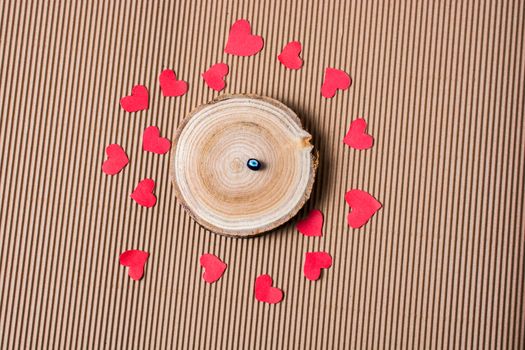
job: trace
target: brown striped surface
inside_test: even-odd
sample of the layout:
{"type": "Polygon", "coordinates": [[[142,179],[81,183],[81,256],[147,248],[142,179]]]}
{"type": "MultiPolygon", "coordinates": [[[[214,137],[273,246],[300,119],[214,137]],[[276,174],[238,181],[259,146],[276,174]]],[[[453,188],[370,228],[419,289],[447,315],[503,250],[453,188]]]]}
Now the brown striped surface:
{"type": "Polygon", "coordinates": [[[521,348],[525,347],[524,270],[524,206],[525,4],[519,0],[489,1],[218,1],[6,1],[0,5],[0,348],[268,348],[475,348],[521,348]],[[325,214],[324,238],[306,238],[294,231],[295,219],[273,233],[259,238],[240,240],[215,235],[198,226],[179,206],[169,180],[169,157],[142,152],[141,135],[145,127],[156,124],[164,135],[172,135],[189,110],[219,95],[206,87],[199,74],[220,60],[231,65],[225,93],[255,93],[279,99],[297,111],[320,151],[321,167],[308,208],[320,208],[325,214]],[[230,25],[238,18],[249,19],[255,33],[263,35],[266,47],[256,57],[233,57],[222,52],[230,25]],[[385,206],[362,230],[347,227],[344,194],[350,188],[367,189],[385,206]],[[370,151],[354,151],[341,143],[351,120],[365,116],[376,143],[370,151]],[[351,88],[330,100],[319,95],[325,66],[347,69],[354,81],[351,88]],[[316,282],[307,281],[301,272],[305,251],[324,250],[332,254],[335,264],[316,282]],[[286,296],[278,306],[259,303],[253,297],[253,282],[260,273],[269,273],[286,296]],[[121,251],[136,248],[151,252],[142,281],[132,281],[117,261],[121,251]],[[106,145],[119,142],[130,156],[130,163],[121,174],[109,178],[100,171],[106,145]],[[210,286],[202,281],[198,257],[205,252],[215,253],[229,264],[223,279],[210,286]],[[159,90],[158,74],[167,67],[189,82],[189,93],[181,98],[163,98],[159,90]],[[117,101],[140,82],[150,89],[150,110],[133,114],[122,111],[117,101]],[[156,179],[158,203],[153,209],[141,208],[128,198],[136,183],[146,176],[156,179]],[[296,71],[285,70],[275,58],[283,46],[294,39],[303,42],[304,69],[296,71]]]}

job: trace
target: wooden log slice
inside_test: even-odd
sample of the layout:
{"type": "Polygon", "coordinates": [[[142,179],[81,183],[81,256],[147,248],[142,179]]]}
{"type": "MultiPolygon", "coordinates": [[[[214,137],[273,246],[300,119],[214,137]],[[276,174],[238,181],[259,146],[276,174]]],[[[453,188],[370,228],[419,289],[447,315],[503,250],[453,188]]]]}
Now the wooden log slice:
{"type": "Polygon", "coordinates": [[[317,166],[317,155],[313,153],[310,134],[303,129],[297,115],[285,105],[273,99],[251,95],[227,95],[195,109],[182,123],[175,136],[172,151],[171,178],[179,200],[195,220],[208,229],[219,234],[238,237],[250,237],[270,230],[286,222],[296,214],[310,196],[317,166]],[[262,165],[260,170],[251,170],[246,163],[251,158],[259,160],[262,165]]]}

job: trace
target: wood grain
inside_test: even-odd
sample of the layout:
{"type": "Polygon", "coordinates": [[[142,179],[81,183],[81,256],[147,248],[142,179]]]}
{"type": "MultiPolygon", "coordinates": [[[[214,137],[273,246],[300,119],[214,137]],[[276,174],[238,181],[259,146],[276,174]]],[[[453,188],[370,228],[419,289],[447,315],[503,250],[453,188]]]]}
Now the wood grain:
{"type": "Polygon", "coordinates": [[[302,127],[300,119],[290,108],[275,100],[254,95],[224,95],[219,99],[197,108],[181,124],[175,136],[172,152],[171,178],[180,201],[194,219],[213,232],[235,237],[251,237],[274,229],[292,218],[301,208],[310,196],[319,160],[312,151],[311,136],[302,127]],[[248,159],[258,159],[263,166],[255,172],[247,167],[248,159]]]}

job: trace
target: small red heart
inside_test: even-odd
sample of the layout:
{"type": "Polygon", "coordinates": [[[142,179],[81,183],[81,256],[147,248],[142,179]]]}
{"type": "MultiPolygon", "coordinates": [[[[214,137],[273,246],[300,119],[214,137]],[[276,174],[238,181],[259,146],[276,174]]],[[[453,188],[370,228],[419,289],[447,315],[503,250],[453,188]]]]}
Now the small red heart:
{"type": "Polygon", "coordinates": [[[360,150],[368,149],[372,147],[374,141],[373,137],[365,132],[367,125],[366,121],[361,118],[355,120],[351,122],[348,132],[344,138],[343,141],[345,144],[353,148],[360,150]]]}
{"type": "Polygon", "coordinates": [[[268,274],[264,274],[257,277],[255,283],[255,296],[258,301],[265,302],[271,304],[275,304],[280,302],[283,298],[283,292],[280,288],[272,287],[273,282],[272,278],[268,274]]]}
{"type": "Polygon", "coordinates": [[[226,84],[224,80],[225,76],[229,73],[229,68],[227,64],[223,63],[218,63],[213,65],[206,71],[202,75],[203,78],[208,86],[213,90],[220,91],[225,88],[226,84]]]}
{"type": "Polygon", "coordinates": [[[125,111],[130,112],[135,112],[147,109],[148,107],[148,91],[146,87],[142,85],[137,85],[132,88],[131,95],[123,97],[120,101],[121,106],[125,111]]]}
{"type": "Polygon", "coordinates": [[[315,209],[310,212],[306,218],[299,221],[296,225],[298,231],[305,236],[315,236],[319,237],[322,236],[323,214],[320,210],[315,209]]]}
{"type": "Polygon", "coordinates": [[[158,154],[165,154],[170,150],[171,144],[170,140],[166,138],[160,137],[160,133],[159,129],[155,126],[150,126],[145,129],[143,133],[143,150],[152,152],[158,154]]]}
{"type": "Polygon", "coordinates": [[[177,80],[176,75],[174,71],[170,69],[165,69],[167,70],[162,71],[159,77],[159,83],[164,97],[173,97],[182,96],[186,93],[188,89],[188,85],[186,81],[182,80],[177,80]]]}
{"type": "Polygon", "coordinates": [[[204,272],[202,276],[204,280],[208,283],[212,283],[216,281],[221,278],[223,274],[227,267],[227,264],[226,264],[213,254],[203,254],[200,258],[200,265],[204,268],[204,272]]]}
{"type": "Polygon", "coordinates": [[[321,269],[326,269],[331,267],[332,263],[332,258],[329,253],[323,252],[307,252],[305,255],[304,270],[304,274],[307,279],[314,281],[319,279],[321,274],[321,269]]]}
{"type": "Polygon", "coordinates": [[[332,68],[325,68],[325,74],[324,81],[321,88],[322,96],[326,98],[332,98],[335,94],[337,90],[345,90],[349,88],[351,84],[351,79],[349,75],[345,72],[341,70],[332,68]]]}
{"type": "Polygon", "coordinates": [[[297,41],[294,41],[289,43],[283,48],[282,52],[278,55],[278,60],[287,68],[296,70],[301,68],[303,64],[303,60],[299,56],[300,51],[301,53],[302,48],[301,43],[297,41]]]}
{"type": "Polygon", "coordinates": [[[144,266],[149,256],[149,253],[141,250],[127,250],[121,254],[119,259],[121,265],[128,267],[128,275],[134,280],[139,280],[143,277],[144,271],[144,266]]]}
{"type": "Polygon", "coordinates": [[[376,200],[373,196],[366,192],[361,190],[354,189],[349,191],[345,194],[345,199],[349,206],[350,206],[351,210],[347,217],[349,225],[353,228],[359,228],[366,224],[371,217],[382,207],[381,203],[376,200]]]}
{"type": "Polygon", "coordinates": [[[110,175],[114,175],[120,172],[129,162],[129,160],[125,152],[121,146],[117,144],[111,144],[106,147],[105,151],[107,156],[107,160],[105,160],[102,166],[102,170],[105,174],[110,175]]]}
{"type": "Polygon", "coordinates": [[[229,54],[241,56],[251,56],[256,54],[263,48],[264,42],[262,36],[252,35],[250,24],[246,19],[239,19],[231,27],[227,43],[225,47],[224,52],[229,54]]]}
{"type": "Polygon", "coordinates": [[[153,207],[156,203],[156,196],[152,193],[155,186],[154,180],[150,179],[145,179],[140,181],[135,189],[130,196],[134,200],[140,205],[148,208],[153,207]]]}

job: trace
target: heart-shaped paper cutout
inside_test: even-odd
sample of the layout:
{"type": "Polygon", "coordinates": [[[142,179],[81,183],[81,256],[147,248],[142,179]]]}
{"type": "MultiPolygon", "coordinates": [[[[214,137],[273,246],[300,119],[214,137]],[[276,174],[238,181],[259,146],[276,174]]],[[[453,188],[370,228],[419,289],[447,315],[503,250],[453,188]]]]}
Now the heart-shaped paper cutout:
{"type": "Polygon", "coordinates": [[[127,250],[121,254],[119,259],[121,265],[128,267],[128,275],[134,280],[139,280],[143,277],[145,264],[149,256],[149,253],[141,250],[127,250]]]}
{"type": "Polygon", "coordinates": [[[137,85],[132,88],[131,95],[121,98],[120,102],[121,106],[125,111],[130,112],[135,112],[147,109],[148,107],[148,91],[146,87],[142,85],[137,85]]]}
{"type": "Polygon", "coordinates": [[[294,42],[290,42],[286,45],[278,56],[278,60],[287,68],[296,70],[301,68],[303,64],[303,60],[301,59],[299,55],[302,49],[301,43],[297,41],[292,41],[294,42]]]}
{"type": "Polygon", "coordinates": [[[376,200],[373,196],[366,192],[358,189],[354,189],[349,191],[345,194],[345,199],[349,206],[350,206],[351,210],[347,217],[349,225],[353,228],[359,228],[366,224],[371,217],[382,207],[381,203],[376,200]]]}
{"type": "Polygon", "coordinates": [[[143,133],[143,150],[151,152],[158,154],[165,154],[170,150],[171,144],[170,140],[166,138],[161,137],[159,129],[155,126],[150,126],[145,129],[143,133]]]}
{"type": "Polygon", "coordinates": [[[283,298],[283,291],[280,289],[272,286],[273,282],[272,278],[268,274],[264,274],[257,277],[255,283],[255,297],[258,301],[265,302],[271,304],[275,304],[280,302],[283,298]]]}
{"type": "Polygon", "coordinates": [[[223,63],[218,63],[213,65],[206,71],[202,75],[203,79],[210,88],[217,91],[220,91],[225,88],[226,84],[224,78],[229,72],[229,68],[227,64],[223,63]]]}
{"type": "Polygon", "coordinates": [[[110,175],[114,175],[120,172],[129,162],[128,157],[123,149],[120,145],[116,144],[111,144],[106,147],[105,151],[107,156],[107,160],[105,160],[102,166],[102,170],[105,174],[110,175]]]}
{"type": "Polygon", "coordinates": [[[360,118],[355,120],[351,122],[350,127],[346,135],[343,140],[345,144],[355,149],[362,150],[368,149],[372,147],[374,141],[373,137],[365,132],[367,127],[367,123],[364,119],[360,118]]]}
{"type": "Polygon", "coordinates": [[[154,180],[148,178],[139,182],[135,189],[130,196],[132,199],[140,205],[148,208],[153,207],[156,203],[156,197],[153,193],[154,188],[155,184],[154,180]]]}
{"type": "Polygon", "coordinates": [[[318,237],[322,236],[323,217],[323,213],[318,209],[314,209],[309,213],[307,217],[299,221],[296,225],[298,231],[305,236],[314,236],[318,237]]]}
{"type": "Polygon", "coordinates": [[[351,84],[351,78],[347,73],[342,70],[331,68],[326,68],[325,72],[324,81],[321,88],[322,96],[326,98],[332,98],[335,94],[337,90],[345,90],[349,88],[351,84]]]}
{"type": "Polygon", "coordinates": [[[225,47],[224,52],[229,54],[241,56],[251,56],[256,54],[263,48],[264,42],[262,36],[252,35],[250,24],[246,19],[238,19],[231,27],[228,39],[225,47]]]}
{"type": "Polygon", "coordinates": [[[227,267],[227,264],[225,263],[216,256],[212,254],[203,254],[200,258],[200,265],[204,268],[204,272],[202,276],[204,280],[208,283],[212,283],[216,281],[221,278],[227,267]]]}
{"type": "Polygon", "coordinates": [[[318,280],[321,274],[321,269],[326,269],[331,267],[332,263],[332,258],[329,253],[323,252],[307,252],[305,255],[304,269],[303,269],[305,277],[310,280],[315,281],[313,280],[318,280]]]}
{"type": "Polygon", "coordinates": [[[168,97],[175,97],[182,96],[186,93],[188,89],[188,85],[186,81],[182,80],[177,80],[176,75],[174,71],[170,69],[165,69],[167,70],[162,71],[159,77],[159,82],[163,96],[168,97]]]}

